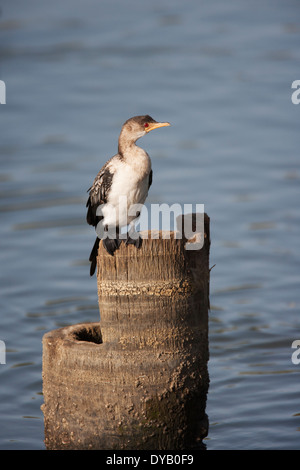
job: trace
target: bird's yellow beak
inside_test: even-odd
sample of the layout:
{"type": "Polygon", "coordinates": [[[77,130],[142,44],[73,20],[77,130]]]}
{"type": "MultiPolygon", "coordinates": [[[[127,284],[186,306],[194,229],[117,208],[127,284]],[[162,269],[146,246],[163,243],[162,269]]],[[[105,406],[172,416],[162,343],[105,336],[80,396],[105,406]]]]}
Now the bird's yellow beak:
{"type": "Polygon", "coordinates": [[[168,122],[153,122],[155,123],[149,122],[148,125],[149,126],[145,128],[145,130],[147,133],[151,131],[152,130],[162,127],[170,126],[170,123],[168,122]]]}

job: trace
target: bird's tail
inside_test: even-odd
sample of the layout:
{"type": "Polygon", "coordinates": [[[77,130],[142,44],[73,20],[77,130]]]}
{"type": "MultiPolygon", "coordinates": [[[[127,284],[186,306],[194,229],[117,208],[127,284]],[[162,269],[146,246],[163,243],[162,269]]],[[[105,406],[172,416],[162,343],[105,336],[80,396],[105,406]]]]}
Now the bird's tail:
{"type": "Polygon", "coordinates": [[[90,276],[93,276],[97,266],[97,257],[99,245],[100,239],[97,237],[95,241],[94,245],[90,254],[89,261],[91,262],[90,271],[90,276]]]}

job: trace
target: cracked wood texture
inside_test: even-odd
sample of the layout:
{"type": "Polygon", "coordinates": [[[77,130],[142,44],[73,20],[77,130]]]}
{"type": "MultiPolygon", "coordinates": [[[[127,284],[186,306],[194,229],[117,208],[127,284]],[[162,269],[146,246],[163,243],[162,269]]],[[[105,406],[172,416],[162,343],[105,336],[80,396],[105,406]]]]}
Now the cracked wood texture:
{"type": "Polygon", "coordinates": [[[209,380],[207,368],[208,354],[209,266],[209,218],[205,213],[204,230],[201,234],[203,246],[200,250],[185,250],[186,239],[178,239],[175,232],[143,232],[143,243],[140,249],[122,244],[119,250],[111,257],[99,243],[97,277],[100,323],[83,323],[45,333],[43,340],[43,377],[45,436],[46,448],[51,449],[177,450],[201,448],[203,439],[208,433],[208,421],[205,411],[209,380]]]}

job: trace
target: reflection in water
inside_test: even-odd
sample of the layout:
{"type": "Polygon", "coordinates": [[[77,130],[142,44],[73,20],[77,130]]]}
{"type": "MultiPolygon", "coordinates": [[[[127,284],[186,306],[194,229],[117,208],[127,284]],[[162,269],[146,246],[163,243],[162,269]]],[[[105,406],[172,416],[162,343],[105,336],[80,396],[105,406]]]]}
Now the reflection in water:
{"type": "Polygon", "coordinates": [[[22,363],[18,363],[11,366],[11,368],[15,368],[20,367],[29,366],[35,364],[32,362],[24,362],[22,363]]]}
{"type": "Polygon", "coordinates": [[[238,291],[242,291],[252,289],[258,289],[262,288],[262,285],[258,284],[246,284],[244,285],[230,286],[224,289],[219,290],[215,290],[214,295],[216,296],[220,294],[224,294],[233,292],[238,291]]]}
{"type": "Polygon", "coordinates": [[[13,227],[14,230],[19,231],[27,230],[44,229],[64,227],[70,227],[79,226],[83,225],[83,221],[82,218],[74,218],[68,219],[66,218],[62,220],[48,220],[44,221],[32,222],[17,224],[13,227]]]}
{"type": "Polygon", "coordinates": [[[0,212],[4,212],[21,211],[42,208],[61,206],[68,206],[72,204],[76,204],[77,205],[82,202],[82,198],[63,197],[61,198],[55,198],[47,200],[38,200],[25,202],[18,202],[14,204],[5,205],[5,207],[0,207],[0,212]]]}

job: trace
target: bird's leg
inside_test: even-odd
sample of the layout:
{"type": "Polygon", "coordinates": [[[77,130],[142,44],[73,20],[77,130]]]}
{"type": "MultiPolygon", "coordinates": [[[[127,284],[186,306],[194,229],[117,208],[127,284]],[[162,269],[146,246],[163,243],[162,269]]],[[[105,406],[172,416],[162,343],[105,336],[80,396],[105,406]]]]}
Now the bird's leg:
{"type": "Polygon", "coordinates": [[[125,241],[125,245],[129,245],[131,244],[135,246],[136,248],[140,248],[142,244],[142,239],[138,233],[136,231],[134,225],[130,225],[130,228],[127,234],[127,238],[125,241]]]}
{"type": "MultiPolygon", "coordinates": [[[[120,247],[121,241],[119,237],[119,227],[116,227],[116,238],[114,239],[107,236],[101,241],[103,241],[103,245],[108,253],[111,255],[113,255],[116,250],[120,247]]],[[[106,225],[105,230],[108,234],[108,228],[106,225]]]]}

